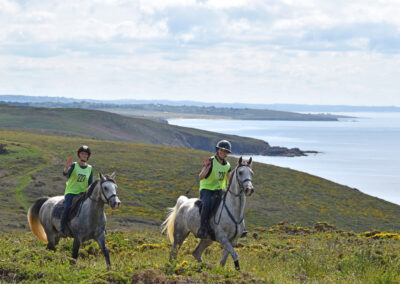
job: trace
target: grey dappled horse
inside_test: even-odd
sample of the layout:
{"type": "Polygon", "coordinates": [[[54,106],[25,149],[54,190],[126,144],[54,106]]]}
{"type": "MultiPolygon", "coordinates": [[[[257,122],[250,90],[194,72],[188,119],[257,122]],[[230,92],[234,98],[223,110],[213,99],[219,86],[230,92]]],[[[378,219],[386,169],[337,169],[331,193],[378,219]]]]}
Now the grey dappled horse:
{"type": "MultiPolygon", "coordinates": [[[[240,270],[238,254],[233,247],[235,246],[244,229],[244,211],[246,200],[246,195],[249,196],[255,191],[252,185],[252,180],[253,172],[251,168],[252,158],[247,162],[243,161],[241,156],[238,163],[232,174],[229,185],[214,216],[210,218],[210,225],[213,229],[215,233],[215,240],[220,243],[224,249],[220,264],[224,267],[229,253],[232,255],[237,270],[240,270]]],[[[162,232],[167,231],[169,238],[173,244],[172,250],[170,254],[170,261],[174,260],[178,250],[187,236],[191,231],[195,236],[200,226],[200,219],[199,208],[196,204],[198,198],[193,198],[189,199],[184,196],[180,196],[177,201],[175,207],[169,209],[170,213],[164,222],[162,232]]],[[[202,262],[201,256],[203,252],[208,246],[212,244],[213,240],[209,239],[202,239],[192,254],[198,262],[202,262]]]]}
{"type": "MultiPolygon", "coordinates": [[[[79,213],[68,222],[68,226],[74,239],[72,256],[76,259],[78,257],[78,253],[81,243],[90,239],[95,239],[98,243],[105,257],[107,265],[110,266],[109,252],[105,244],[105,238],[106,216],[104,212],[104,204],[108,203],[111,208],[115,209],[119,207],[120,201],[117,195],[117,186],[114,179],[116,174],[103,176],[100,172],[99,177],[88,189],[84,197],[85,198],[79,210],[79,213]]],[[[59,241],[58,231],[60,230],[60,216],[55,215],[56,204],[64,199],[64,196],[58,196],[54,197],[44,197],[38,198],[34,204],[29,208],[28,215],[28,219],[30,227],[33,233],[41,240],[48,243],[47,246],[48,249],[54,250],[59,241]]]]}

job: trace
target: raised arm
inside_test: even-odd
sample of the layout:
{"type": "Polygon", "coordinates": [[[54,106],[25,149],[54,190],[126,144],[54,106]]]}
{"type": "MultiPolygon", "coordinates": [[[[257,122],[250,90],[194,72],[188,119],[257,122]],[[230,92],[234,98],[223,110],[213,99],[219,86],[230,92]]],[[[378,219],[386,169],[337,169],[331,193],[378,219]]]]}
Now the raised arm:
{"type": "Polygon", "coordinates": [[[205,158],[203,162],[203,167],[200,173],[199,174],[199,179],[201,180],[205,178],[208,174],[210,170],[212,164],[210,158],[205,158]]]}

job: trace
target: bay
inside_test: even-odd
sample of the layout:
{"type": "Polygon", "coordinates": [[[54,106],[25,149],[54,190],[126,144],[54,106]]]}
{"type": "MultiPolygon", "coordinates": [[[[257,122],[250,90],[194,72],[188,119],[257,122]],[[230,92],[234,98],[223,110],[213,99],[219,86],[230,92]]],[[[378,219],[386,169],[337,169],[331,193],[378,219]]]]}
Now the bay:
{"type": "Polygon", "coordinates": [[[321,153],[302,157],[287,157],[253,156],[254,160],[260,162],[301,171],[333,181],[359,190],[368,194],[400,205],[400,177],[399,172],[400,152],[398,148],[400,144],[400,113],[336,113],[358,118],[342,119],[336,122],[326,121],[267,121],[233,120],[169,119],[170,124],[261,139],[267,142],[272,146],[281,146],[290,148],[297,147],[303,150],[315,150],[321,153]]]}

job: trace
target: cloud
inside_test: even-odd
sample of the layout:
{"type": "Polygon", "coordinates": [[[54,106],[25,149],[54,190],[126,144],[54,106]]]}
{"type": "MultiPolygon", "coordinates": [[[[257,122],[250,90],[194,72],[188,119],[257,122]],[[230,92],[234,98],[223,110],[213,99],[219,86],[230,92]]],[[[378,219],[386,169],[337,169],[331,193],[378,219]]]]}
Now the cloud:
{"type": "MultiPolygon", "coordinates": [[[[254,94],[254,99],[260,100],[265,96],[270,99],[286,101],[302,95],[316,101],[320,100],[317,94],[324,93],[345,101],[354,94],[362,92],[371,96],[384,86],[400,87],[392,74],[399,75],[397,69],[400,53],[400,2],[386,0],[374,1],[355,0],[351,1],[283,0],[229,0],[200,1],[190,0],[149,0],[39,1],[14,1],[0,0],[0,63],[0,77],[9,79],[0,79],[1,92],[11,93],[15,90],[24,90],[49,95],[53,93],[101,95],[118,94],[122,96],[141,93],[145,96],[158,95],[180,97],[189,94],[210,100],[228,93],[234,98],[241,99],[244,93],[254,94]],[[72,83],[65,85],[56,81],[68,76],[72,83]],[[388,73],[378,77],[375,70],[383,70],[388,73]],[[16,88],[25,84],[28,88],[16,88]],[[29,78],[30,71],[36,75],[29,78]]],[[[394,92],[384,88],[389,102],[394,92]]]]}

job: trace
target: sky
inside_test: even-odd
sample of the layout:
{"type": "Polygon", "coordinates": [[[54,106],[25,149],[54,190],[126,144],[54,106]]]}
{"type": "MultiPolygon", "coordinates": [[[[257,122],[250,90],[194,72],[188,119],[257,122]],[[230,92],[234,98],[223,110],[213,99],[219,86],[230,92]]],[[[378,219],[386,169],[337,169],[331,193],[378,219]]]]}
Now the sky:
{"type": "Polygon", "coordinates": [[[0,0],[0,94],[11,94],[41,96],[59,96],[87,99],[148,99],[191,100],[209,102],[234,102],[262,104],[283,103],[365,105],[400,105],[400,0],[313,1],[309,0],[262,1],[230,0],[153,0],[134,1],[122,0],[55,1],[51,0],[0,0]]]}

